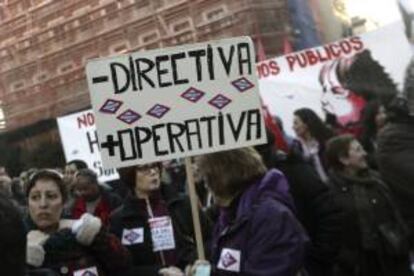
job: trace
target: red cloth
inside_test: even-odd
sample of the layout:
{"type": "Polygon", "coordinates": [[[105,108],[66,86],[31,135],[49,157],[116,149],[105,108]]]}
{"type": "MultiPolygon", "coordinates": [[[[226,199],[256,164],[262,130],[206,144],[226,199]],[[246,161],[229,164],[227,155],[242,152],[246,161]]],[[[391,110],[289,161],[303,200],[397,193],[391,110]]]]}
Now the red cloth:
{"type": "MultiPolygon", "coordinates": [[[[109,221],[109,216],[111,212],[109,204],[105,198],[101,197],[101,198],[98,203],[93,214],[95,216],[100,218],[103,224],[103,225],[107,226],[109,221]]],[[[86,201],[82,198],[78,198],[75,203],[72,212],[72,218],[75,219],[79,219],[83,214],[87,212],[86,203],[86,201]]]]}
{"type": "Polygon", "coordinates": [[[283,136],[282,132],[278,126],[274,121],[267,107],[262,102],[262,109],[266,127],[272,132],[275,138],[274,142],[278,150],[281,150],[288,154],[289,151],[289,147],[283,136]]]}

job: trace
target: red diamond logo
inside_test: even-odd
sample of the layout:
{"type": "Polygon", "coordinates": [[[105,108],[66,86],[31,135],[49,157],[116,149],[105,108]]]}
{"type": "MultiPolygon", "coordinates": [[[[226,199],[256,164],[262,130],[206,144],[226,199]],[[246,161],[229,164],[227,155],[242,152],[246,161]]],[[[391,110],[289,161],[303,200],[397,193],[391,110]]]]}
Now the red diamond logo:
{"type": "Polygon", "coordinates": [[[99,111],[103,113],[107,113],[112,114],[116,113],[122,105],[123,103],[120,101],[115,100],[111,99],[108,99],[102,106],[99,111]]]}
{"type": "Polygon", "coordinates": [[[254,84],[252,83],[247,79],[243,77],[232,82],[232,84],[238,91],[242,93],[254,87],[254,84]]]}
{"type": "Polygon", "coordinates": [[[193,87],[191,87],[185,91],[181,96],[182,97],[185,99],[194,103],[198,102],[205,94],[205,92],[201,92],[203,91],[197,89],[193,87]]]}
{"type": "Polygon", "coordinates": [[[147,114],[151,116],[155,117],[159,119],[163,117],[170,109],[169,107],[160,104],[156,104],[149,110],[148,110],[147,114]]]}
{"type": "Polygon", "coordinates": [[[141,115],[140,115],[134,111],[130,109],[128,109],[118,116],[117,119],[128,124],[132,124],[141,118],[141,115]]]}
{"type": "Polygon", "coordinates": [[[211,105],[221,110],[222,109],[230,103],[231,101],[230,99],[221,94],[218,94],[212,99],[208,102],[211,105]]]}

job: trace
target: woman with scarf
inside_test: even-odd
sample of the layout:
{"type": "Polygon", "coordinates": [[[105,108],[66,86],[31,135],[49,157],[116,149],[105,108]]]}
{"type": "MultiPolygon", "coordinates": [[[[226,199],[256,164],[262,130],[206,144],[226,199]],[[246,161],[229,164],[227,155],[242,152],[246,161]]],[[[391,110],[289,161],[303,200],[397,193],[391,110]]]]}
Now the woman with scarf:
{"type": "MultiPolygon", "coordinates": [[[[29,216],[26,221],[28,231],[27,236],[27,254],[26,261],[31,271],[47,270],[52,271],[57,275],[98,275],[102,276],[121,275],[126,271],[129,265],[129,256],[128,252],[114,235],[108,234],[105,230],[100,219],[87,213],[77,220],[67,220],[61,219],[62,212],[67,195],[62,176],[58,172],[51,170],[40,170],[31,176],[26,189],[29,216]]],[[[38,275],[47,275],[41,273],[38,275]]]]}

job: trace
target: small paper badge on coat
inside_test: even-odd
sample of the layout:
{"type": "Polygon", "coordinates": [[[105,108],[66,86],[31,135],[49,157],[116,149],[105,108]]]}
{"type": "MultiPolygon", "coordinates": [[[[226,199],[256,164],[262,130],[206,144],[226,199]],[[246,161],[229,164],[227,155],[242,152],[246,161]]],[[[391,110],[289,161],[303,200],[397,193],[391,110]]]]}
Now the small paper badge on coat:
{"type": "Polygon", "coordinates": [[[73,275],[74,276],[99,276],[98,272],[96,267],[91,267],[84,269],[75,271],[73,275]]]}
{"type": "Polygon", "coordinates": [[[136,228],[132,229],[123,229],[122,238],[122,244],[125,245],[130,245],[142,243],[144,242],[144,229],[142,228],[136,228]]]}
{"type": "Polygon", "coordinates": [[[227,248],[223,248],[220,257],[219,261],[217,265],[217,268],[228,271],[236,272],[240,272],[241,254],[240,250],[236,250],[227,248]]]}
{"type": "Polygon", "coordinates": [[[157,217],[149,219],[149,225],[151,230],[151,234],[153,243],[153,251],[155,252],[167,250],[175,249],[175,243],[174,232],[172,223],[171,218],[167,216],[157,217]]]}

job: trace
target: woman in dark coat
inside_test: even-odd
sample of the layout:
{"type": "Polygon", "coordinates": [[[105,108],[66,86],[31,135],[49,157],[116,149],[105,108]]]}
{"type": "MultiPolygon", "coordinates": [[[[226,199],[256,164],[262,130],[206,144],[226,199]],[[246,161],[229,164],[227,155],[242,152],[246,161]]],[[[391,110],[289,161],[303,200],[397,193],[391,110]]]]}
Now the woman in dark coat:
{"type": "MultiPolygon", "coordinates": [[[[119,172],[122,180],[131,189],[123,205],[110,216],[110,231],[120,238],[132,255],[133,266],[128,275],[180,275],[180,270],[197,259],[190,204],[187,197],[177,193],[171,186],[161,184],[161,163],[150,163],[152,164],[141,165],[120,169],[119,172]],[[163,224],[165,226],[157,227],[158,224],[163,224]]],[[[205,221],[201,215],[202,225],[206,236],[208,232],[205,221]]]]}
{"type": "Polygon", "coordinates": [[[331,168],[330,177],[335,199],[342,207],[344,212],[343,228],[341,248],[337,259],[335,276],[359,276],[372,275],[385,276],[392,275],[407,276],[411,275],[409,263],[408,246],[408,234],[407,229],[386,186],[375,172],[369,170],[366,160],[366,153],[358,141],[351,135],[341,135],[327,142],[327,161],[331,168]]]}
{"type": "Polygon", "coordinates": [[[50,270],[59,275],[99,275],[103,276],[118,275],[123,275],[129,265],[129,256],[128,252],[114,235],[108,234],[102,226],[101,220],[88,214],[83,215],[79,220],[68,220],[60,219],[66,197],[66,193],[62,177],[58,172],[50,170],[41,170],[31,176],[27,187],[27,191],[29,216],[26,221],[28,230],[27,237],[27,256],[26,261],[31,270],[50,270]]]}

